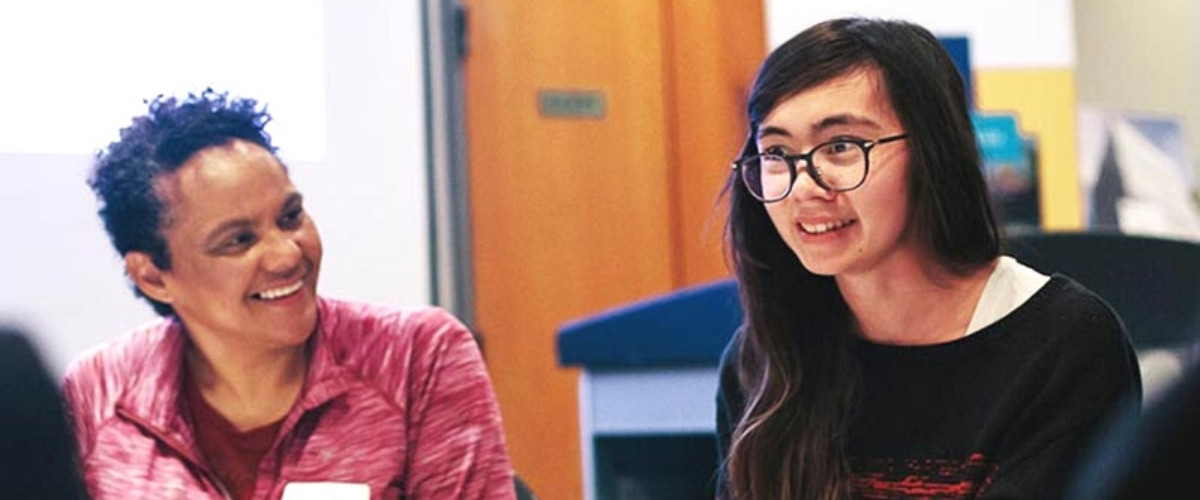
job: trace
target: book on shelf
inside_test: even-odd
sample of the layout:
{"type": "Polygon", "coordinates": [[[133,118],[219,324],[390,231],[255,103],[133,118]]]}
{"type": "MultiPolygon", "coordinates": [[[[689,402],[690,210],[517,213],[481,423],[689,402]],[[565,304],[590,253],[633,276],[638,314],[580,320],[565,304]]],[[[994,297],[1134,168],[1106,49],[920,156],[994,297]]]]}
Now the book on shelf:
{"type": "Polygon", "coordinates": [[[1036,138],[1021,134],[1016,115],[1010,113],[977,111],[971,115],[980,151],[985,178],[998,216],[1006,231],[1035,231],[1040,229],[1041,211],[1039,192],[1036,138]]]}

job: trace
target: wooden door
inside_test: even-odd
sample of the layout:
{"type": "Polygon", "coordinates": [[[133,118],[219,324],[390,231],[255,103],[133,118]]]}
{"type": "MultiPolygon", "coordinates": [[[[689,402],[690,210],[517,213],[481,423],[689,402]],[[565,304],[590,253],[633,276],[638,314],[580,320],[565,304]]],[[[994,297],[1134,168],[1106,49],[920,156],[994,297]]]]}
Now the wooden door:
{"type": "Polygon", "coordinates": [[[465,99],[476,326],[485,343],[485,352],[502,409],[508,443],[515,469],[543,499],[582,499],[577,371],[557,365],[555,331],[564,322],[618,305],[727,275],[719,247],[723,220],[715,205],[733,156],[746,132],[741,110],[752,72],[765,51],[761,2],[655,0],[609,0],[602,2],[564,2],[556,0],[469,0],[467,6],[469,51],[465,63],[465,99]],[[549,116],[539,112],[539,94],[572,90],[603,99],[602,116],[574,117],[549,116]]]}

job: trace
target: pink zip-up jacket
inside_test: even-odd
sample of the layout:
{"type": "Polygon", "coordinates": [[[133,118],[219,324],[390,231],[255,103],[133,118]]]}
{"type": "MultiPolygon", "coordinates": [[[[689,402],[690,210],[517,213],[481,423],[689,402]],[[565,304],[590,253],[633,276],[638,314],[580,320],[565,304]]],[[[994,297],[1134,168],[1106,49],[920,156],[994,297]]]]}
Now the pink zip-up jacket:
{"type": "MultiPolygon", "coordinates": [[[[469,331],[449,313],[437,308],[400,309],[322,298],[318,302],[320,320],[306,381],[297,403],[283,420],[278,438],[260,462],[253,499],[280,499],[289,483],[338,482],[368,484],[371,499],[515,499],[512,469],[507,456],[498,407],[483,360],[469,331]]],[[[134,331],[83,356],[70,365],[63,388],[75,423],[84,477],[93,499],[205,499],[229,497],[206,463],[195,440],[181,396],[185,337],[179,321],[166,319],[134,331]]]]}

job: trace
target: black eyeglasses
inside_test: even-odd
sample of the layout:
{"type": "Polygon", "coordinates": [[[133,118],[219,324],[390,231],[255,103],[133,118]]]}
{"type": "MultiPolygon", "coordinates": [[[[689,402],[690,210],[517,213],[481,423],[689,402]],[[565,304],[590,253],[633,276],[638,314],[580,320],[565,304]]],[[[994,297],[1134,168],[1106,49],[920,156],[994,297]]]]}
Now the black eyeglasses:
{"type": "Polygon", "coordinates": [[[803,160],[805,170],[819,186],[831,192],[844,192],[858,188],[864,183],[869,169],[869,153],[875,146],[907,138],[907,134],[899,134],[872,141],[852,138],[838,139],[818,145],[807,153],[793,155],[766,153],[743,157],[733,162],[731,168],[739,171],[742,181],[753,196],[766,204],[781,200],[789,195],[799,174],[798,161],[803,160]]]}

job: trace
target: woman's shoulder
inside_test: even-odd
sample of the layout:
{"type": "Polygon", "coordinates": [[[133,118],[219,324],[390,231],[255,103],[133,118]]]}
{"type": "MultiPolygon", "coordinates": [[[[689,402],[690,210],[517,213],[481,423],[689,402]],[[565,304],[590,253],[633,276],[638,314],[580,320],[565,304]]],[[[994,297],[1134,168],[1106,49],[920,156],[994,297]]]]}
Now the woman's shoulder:
{"type": "Polygon", "coordinates": [[[117,381],[135,377],[145,369],[147,362],[174,352],[179,341],[179,322],[172,318],[159,318],[139,326],[113,339],[95,346],[80,354],[71,361],[66,370],[66,379],[76,383],[103,378],[112,381],[117,381]]]}
{"type": "Polygon", "coordinates": [[[114,416],[117,405],[131,396],[135,398],[159,391],[173,379],[178,369],[183,341],[178,322],[171,318],[164,318],[143,325],[103,344],[97,346],[77,357],[68,365],[63,381],[63,392],[82,442],[89,446],[93,432],[104,422],[114,416]]]}
{"type": "Polygon", "coordinates": [[[341,299],[321,298],[320,303],[322,341],[327,341],[343,361],[369,365],[385,364],[399,356],[406,358],[427,358],[436,356],[452,347],[475,343],[476,339],[465,324],[446,309],[436,306],[399,306],[341,299]]]}
{"type": "Polygon", "coordinates": [[[1046,285],[1030,300],[1028,312],[1042,323],[1064,327],[1059,330],[1072,331],[1084,329],[1093,331],[1097,330],[1123,334],[1124,326],[1118,313],[1103,297],[1066,275],[1054,274],[1046,285]]]}
{"type": "Polygon", "coordinates": [[[361,341],[368,337],[385,342],[415,340],[467,333],[467,326],[446,309],[431,305],[402,306],[373,302],[322,297],[319,301],[320,318],[322,330],[336,337],[351,337],[361,341]]]}
{"type": "Polygon", "coordinates": [[[1031,296],[1008,314],[981,330],[951,343],[915,348],[895,348],[867,345],[868,351],[877,355],[904,356],[926,359],[944,356],[948,359],[999,360],[1019,365],[1035,362],[1039,364],[1050,363],[1056,366],[1087,365],[1088,361],[1125,364],[1134,354],[1132,343],[1118,314],[1097,294],[1065,275],[1054,274],[1031,296]]]}
{"type": "Polygon", "coordinates": [[[447,310],[434,306],[401,307],[367,302],[322,298],[320,302],[322,327],[317,356],[331,355],[335,363],[390,400],[420,389],[416,385],[427,383],[433,374],[445,374],[451,379],[469,380],[486,373],[479,346],[467,327],[447,310]]]}
{"type": "Polygon", "coordinates": [[[1026,345],[1061,366],[1075,366],[1089,370],[1099,366],[1122,367],[1122,371],[1136,371],[1136,354],[1132,342],[1118,313],[1099,295],[1065,275],[1055,274],[1043,288],[1014,314],[1013,320],[1006,324],[1007,336],[1026,345]]]}

